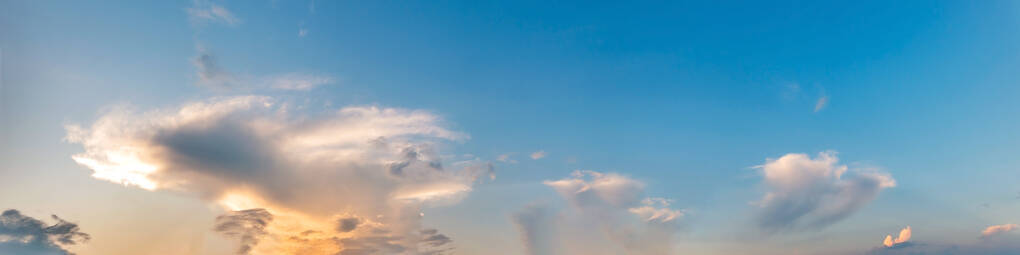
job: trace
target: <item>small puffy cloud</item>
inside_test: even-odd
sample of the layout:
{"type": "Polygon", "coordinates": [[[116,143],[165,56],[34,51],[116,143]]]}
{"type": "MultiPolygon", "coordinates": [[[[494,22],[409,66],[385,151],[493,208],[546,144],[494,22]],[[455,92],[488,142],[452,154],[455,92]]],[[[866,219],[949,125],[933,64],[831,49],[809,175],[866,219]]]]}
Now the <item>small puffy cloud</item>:
{"type": "Polygon", "coordinates": [[[827,105],[829,101],[829,97],[827,96],[822,96],[815,102],[814,112],[818,112],[824,109],[827,105]]]}
{"type": "Polygon", "coordinates": [[[250,254],[253,247],[257,245],[260,239],[267,234],[266,227],[272,220],[273,216],[266,209],[258,208],[231,212],[217,217],[214,229],[214,231],[228,237],[238,239],[239,243],[237,254],[250,254]]]}
{"type": "Polygon", "coordinates": [[[670,209],[670,200],[659,198],[643,198],[645,183],[614,173],[603,173],[591,171],[575,171],[570,178],[543,182],[547,186],[551,187],[568,202],[570,210],[555,215],[543,206],[530,206],[512,216],[521,234],[521,238],[529,254],[585,254],[673,254],[673,236],[679,229],[679,221],[684,214],[682,210],[670,209]]]}
{"type": "Polygon", "coordinates": [[[1000,225],[996,225],[990,226],[983,230],[981,236],[985,238],[996,236],[1014,231],[1018,228],[1018,224],[1004,224],[1000,225]]]}
{"type": "MultiPolygon", "coordinates": [[[[885,255],[894,255],[898,254],[909,255],[929,254],[950,255],[961,255],[978,254],[997,255],[1020,254],[1020,240],[1000,236],[1004,238],[990,238],[984,233],[991,229],[1000,229],[995,226],[991,226],[982,233],[982,238],[979,238],[977,242],[971,243],[952,244],[940,243],[929,243],[909,241],[911,232],[909,227],[902,230],[899,237],[895,239],[888,237],[881,247],[874,248],[864,254],[885,255]]],[[[1010,224],[998,225],[1008,229],[1010,224]]],[[[998,236],[996,233],[991,236],[998,236]]]]}
{"type": "Polygon", "coordinates": [[[535,160],[543,158],[546,156],[546,152],[543,150],[538,150],[540,151],[533,152],[530,156],[531,159],[535,160]]]}
{"type": "Polygon", "coordinates": [[[887,235],[882,244],[887,247],[892,247],[898,244],[906,243],[910,240],[911,236],[911,229],[909,225],[907,227],[901,230],[898,236],[894,240],[891,235],[887,235]]]}
{"type": "Polygon", "coordinates": [[[47,254],[72,254],[62,246],[86,242],[90,239],[89,235],[81,231],[77,224],[68,222],[54,215],[50,216],[58,223],[49,225],[40,220],[22,214],[17,210],[9,209],[0,214],[0,254],[40,255],[47,254]]]}
{"type": "Polygon", "coordinates": [[[895,181],[889,174],[873,169],[850,169],[845,165],[840,165],[834,151],[820,152],[814,159],[805,154],[790,153],[776,159],[767,159],[765,164],[753,168],[760,169],[764,178],[763,183],[768,191],[761,200],[755,203],[760,208],[757,217],[759,227],[769,231],[823,228],[847,217],[874,199],[881,190],[895,186],[895,181]]]}
{"type": "MultiPolygon", "coordinates": [[[[169,108],[140,112],[127,107],[112,108],[89,126],[67,125],[67,141],[81,145],[84,151],[71,157],[75,162],[91,170],[94,178],[153,191],[162,190],[190,194],[235,212],[222,217],[224,227],[248,219],[264,220],[261,215],[272,215],[272,221],[265,220],[265,238],[248,238],[251,254],[356,254],[360,250],[392,251],[399,248],[410,253],[446,250],[443,236],[421,231],[421,208],[428,206],[442,206],[456,203],[470,193],[474,184],[494,177],[491,163],[480,159],[444,163],[439,149],[448,142],[468,140],[468,135],[445,128],[441,117],[426,111],[404,109],[354,106],[308,114],[288,102],[261,96],[216,97],[169,108]],[[359,219],[356,225],[342,219],[351,217],[359,219]]],[[[258,230],[261,224],[242,225],[256,228],[217,228],[231,231],[243,240],[247,230],[258,230]]]]}
{"type": "Polygon", "coordinates": [[[194,0],[192,6],[186,9],[190,20],[194,24],[216,23],[220,23],[232,26],[239,25],[242,21],[231,12],[222,6],[203,0],[194,0]]]}

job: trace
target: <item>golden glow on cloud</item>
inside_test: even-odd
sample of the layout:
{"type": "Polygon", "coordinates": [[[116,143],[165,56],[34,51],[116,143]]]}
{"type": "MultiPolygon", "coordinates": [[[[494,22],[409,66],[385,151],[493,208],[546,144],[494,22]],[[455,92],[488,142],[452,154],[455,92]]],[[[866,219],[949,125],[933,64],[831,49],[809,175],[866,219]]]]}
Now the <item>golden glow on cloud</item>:
{"type": "Polygon", "coordinates": [[[79,164],[92,170],[95,178],[151,190],[168,190],[193,194],[228,210],[223,234],[242,240],[240,251],[258,254],[336,254],[342,250],[360,251],[379,250],[385,253],[413,253],[443,249],[452,240],[434,229],[424,229],[421,225],[421,206],[453,204],[466,197],[480,177],[494,178],[491,164],[478,158],[455,158],[445,165],[438,149],[442,142],[466,140],[468,135],[443,128],[440,117],[424,111],[373,107],[347,107],[321,114],[307,115],[297,110],[304,109],[260,95],[216,98],[185,104],[177,108],[138,113],[126,108],[117,108],[104,114],[89,127],[67,126],[67,141],[82,145],[85,151],[71,157],[79,164]],[[349,231],[337,231],[339,219],[361,223],[349,231]]]}
{"type": "Polygon", "coordinates": [[[988,237],[997,235],[1010,232],[1016,230],[1019,226],[1016,224],[1003,224],[1001,225],[993,225],[988,227],[982,231],[982,237],[988,237]]]}
{"type": "Polygon", "coordinates": [[[911,228],[912,227],[908,226],[907,227],[901,230],[899,234],[899,236],[894,239],[891,235],[887,235],[883,242],[883,245],[887,247],[891,247],[897,244],[904,243],[910,240],[911,236],[911,228]]]}

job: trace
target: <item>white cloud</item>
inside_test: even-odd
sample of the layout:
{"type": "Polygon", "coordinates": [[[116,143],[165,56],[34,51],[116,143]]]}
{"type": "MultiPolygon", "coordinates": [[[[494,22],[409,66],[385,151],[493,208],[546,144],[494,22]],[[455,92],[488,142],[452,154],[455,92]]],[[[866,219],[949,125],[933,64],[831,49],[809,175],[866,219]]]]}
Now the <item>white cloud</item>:
{"type": "Polygon", "coordinates": [[[242,23],[243,22],[231,12],[222,6],[203,0],[194,0],[192,6],[186,9],[190,19],[193,24],[216,23],[220,23],[232,26],[242,23]]]}
{"type": "Polygon", "coordinates": [[[95,178],[151,190],[165,190],[192,194],[230,210],[264,209],[274,217],[264,228],[268,235],[253,248],[254,253],[286,253],[341,252],[349,248],[374,249],[384,246],[411,252],[445,249],[444,237],[421,229],[421,207],[456,203],[470,192],[480,177],[492,176],[491,164],[480,160],[457,162],[447,165],[441,159],[438,149],[443,142],[468,140],[468,135],[443,128],[441,117],[425,111],[371,107],[348,107],[324,114],[307,115],[296,111],[285,102],[262,96],[219,97],[178,107],[138,113],[123,106],[106,112],[90,126],[68,126],[67,141],[84,146],[84,152],[71,156],[74,161],[92,170],[95,178]],[[337,217],[363,218],[358,228],[342,234],[336,232],[337,217]],[[329,240],[345,239],[348,246],[329,240]]]}
{"type": "Polygon", "coordinates": [[[829,97],[827,96],[822,96],[815,102],[814,112],[818,112],[825,108],[827,105],[829,101],[829,97]]]}
{"type": "Polygon", "coordinates": [[[515,215],[514,220],[522,234],[522,240],[530,254],[548,254],[552,253],[575,254],[673,254],[673,236],[679,228],[679,221],[684,215],[683,211],[669,208],[669,200],[658,198],[642,198],[645,184],[615,173],[602,173],[590,171],[575,171],[572,177],[559,180],[543,182],[555,190],[567,201],[571,209],[561,214],[553,214],[543,207],[530,207],[515,215]]]}
{"type": "Polygon", "coordinates": [[[769,190],[757,204],[760,208],[758,222],[761,228],[772,231],[808,228],[813,229],[822,228],[847,217],[874,199],[881,190],[895,186],[895,181],[889,174],[873,169],[850,169],[845,165],[838,164],[838,159],[833,151],[820,152],[814,160],[805,154],[787,154],[777,159],[768,159],[766,164],[754,167],[760,169],[764,178],[763,183],[769,190]]]}
{"type": "Polygon", "coordinates": [[[546,156],[546,152],[543,150],[538,150],[540,151],[533,152],[530,156],[531,159],[535,160],[543,158],[546,156]]]}

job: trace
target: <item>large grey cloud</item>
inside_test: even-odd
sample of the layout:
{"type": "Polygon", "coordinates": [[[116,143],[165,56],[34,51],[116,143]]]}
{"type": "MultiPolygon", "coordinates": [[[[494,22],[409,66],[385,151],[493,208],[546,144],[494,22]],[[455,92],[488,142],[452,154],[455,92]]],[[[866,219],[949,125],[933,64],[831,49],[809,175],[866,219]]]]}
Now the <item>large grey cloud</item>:
{"type": "Polygon", "coordinates": [[[756,203],[760,208],[757,217],[758,227],[767,231],[818,229],[823,228],[847,217],[873,200],[881,190],[895,186],[895,182],[889,174],[875,169],[851,169],[839,163],[835,151],[820,152],[817,157],[812,158],[805,154],[787,154],[777,159],[768,159],[766,163],[755,167],[760,170],[764,178],[763,182],[768,191],[762,199],[756,203]]]}
{"type": "Polygon", "coordinates": [[[388,250],[378,241],[385,239],[413,254],[435,250],[419,242],[423,237],[440,238],[423,232],[420,214],[423,206],[441,206],[457,202],[471,191],[473,185],[485,177],[493,178],[492,164],[477,158],[444,158],[439,151],[450,141],[464,141],[468,135],[443,128],[442,118],[425,111],[371,107],[351,107],[314,113],[302,112],[302,107],[268,97],[240,96],[216,98],[185,104],[179,107],[140,112],[125,108],[115,108],[105,113],[89,127],[69,125],[67,141],[83,145],[85,151],[72,157],[78,163],[92,170],[95,178],[151,190],[167,190],[192,194],[234,211],[263,208],[273,215],[273,221],[266,226],[267,237],[255,245],[254,252],[264,247],[264,253],[301,251],[309,255],[312,245],[322,252],[361,249],[388,250]],[[338,218],[359,218],[357,227],[337,226],[338,218]],[[372,230],[381,230],[389,233],[381,236],[372,230]]]}
{"type": "Polygon", "coordinates": [[[73,254],[63,248],[63,246],[87,242],[91,237],[87,234],[82,232],[77,224],[68,222],[54,215],[50,216],[58,223],[49,225],[40,220],[22,214],[17,210],[9,209],[0,214],[0,254],[38,255],[49,254],[73,254]]]}

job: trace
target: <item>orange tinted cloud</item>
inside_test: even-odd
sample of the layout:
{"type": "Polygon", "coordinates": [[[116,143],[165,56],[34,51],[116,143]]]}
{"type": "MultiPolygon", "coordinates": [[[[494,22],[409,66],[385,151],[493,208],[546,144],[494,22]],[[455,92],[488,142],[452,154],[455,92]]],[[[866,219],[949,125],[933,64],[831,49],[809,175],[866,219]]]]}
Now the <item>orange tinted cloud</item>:
{"type": "Polygon", "coordinates": [[[897,244],[904,243],[910,240],[912,232],[910,226],[907,226],[907,227],[901,230],[898,237],[894,239],[893,239],[891,235],[887,235],[883,242],[883,245],[887,247],[891,247],[897,244]]]}
{"type": "Polygon", "coordinates": [[[987,227],[986,229],[982,231],[982,237],[988,237],[997,235],[1013,231],[1018,228],[1018,224],[1003,224],[1001,225],[995,225],[987,227]]]}

